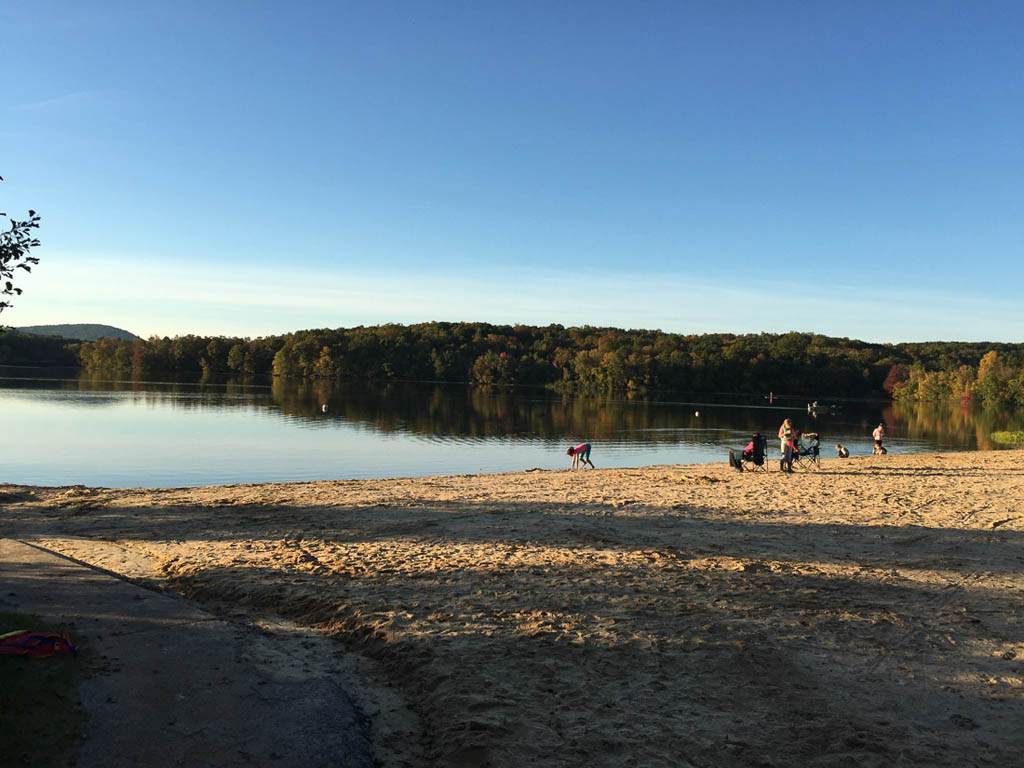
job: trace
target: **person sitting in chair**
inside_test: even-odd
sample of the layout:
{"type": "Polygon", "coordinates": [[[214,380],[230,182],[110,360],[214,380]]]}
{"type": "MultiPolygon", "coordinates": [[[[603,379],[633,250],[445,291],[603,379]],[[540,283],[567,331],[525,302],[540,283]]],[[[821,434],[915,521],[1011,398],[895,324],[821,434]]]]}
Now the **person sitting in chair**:
{"type": "Polygon", "coordinates": [[[817,432],[800,432],[798,436],[797,446],[801,454],[809,454],[818,455],[819,437],[817,432]]]}
{"type": "Polygon", "coordinates": [[[760,465],[763,460],[768,446],[768,441],[762,436],[760,432],[755,432],[750,441],[746,445],[743,450],[743,461],[753,462],[760,465]]]}

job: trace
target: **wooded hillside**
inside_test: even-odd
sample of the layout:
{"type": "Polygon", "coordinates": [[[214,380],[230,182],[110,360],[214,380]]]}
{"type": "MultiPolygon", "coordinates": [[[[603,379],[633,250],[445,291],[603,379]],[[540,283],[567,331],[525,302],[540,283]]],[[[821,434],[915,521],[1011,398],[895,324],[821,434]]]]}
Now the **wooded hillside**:
{"type": "MultiPolygon", "coordinates": [[[[899,344],[875,344],[808,333],[680,335],[658,331],[551,325],[546,327],[434,322],[408,326],[395,325],[309,330],[258,339],[188,336],[125,340],[109,339],[66,345],[67,353],[89,370],[112,368],[142,376],[185,376],[217,373],[330,379],[372,384],[405,380],[460,382],[498,388],[537,386],[589,394],[675,392],[782,394],[819,398],[891,396],[915,399],[935,399],[976,394],[993,403],[1024,405],[1024,345],[944,342],[899,344]]],[[[13,340],[0,337],[0,360],[4,360],[4,345],[13,340]]],[[[15,350],[8,350],[5,362],[14,364],[15,350]]],[[[18,348],[25,354],[25,341],[18,348]]]]}

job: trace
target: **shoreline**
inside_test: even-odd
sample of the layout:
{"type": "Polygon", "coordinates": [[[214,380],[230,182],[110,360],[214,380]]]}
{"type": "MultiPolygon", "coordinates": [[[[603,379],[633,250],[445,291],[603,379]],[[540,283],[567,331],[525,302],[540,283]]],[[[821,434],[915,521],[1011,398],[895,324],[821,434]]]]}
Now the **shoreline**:
{"type": "Polygon", "coordinates": [[[202,603],[294,639],[341,644],[353,652],[341,661],[324,652],[302,662],[346,681],[373,725],[378,757],[384,765],[517,766],[525,761],[547,765],[857,765],[1011,763],[1024,747],[1024,646],[1019,605],[1024,575],[1024,469],[1015,450],[824,458],[820,473],[737,473],[724,463],[575,471],[534,469],[494,474],[129,489],[0,485],[0,536],[27,541],[202,603]]]}
{"type": "MultiPolygon", "coordinates": [[[[99,491],[133,492],[199,491],[204,489],[221,488],[225,489],[279,486],[296,486],[337,483],[365,483],[419,481],[446,478],[469,478],[519,476],[523,474],[542,473],[558,474],[564,472],[632,472],[657,469],[676,470],[691,468],[716,468],[727,463],[728,448],[723,448],[721,457],[706,461],[609,467],[599,466],[596,470],[586,469],[572,470],[565,466],[551,467],[532,467],[520,469],[439,474],[375,476],[371,477],[346,477],[280,480],[239,481],[182,485],[129,486],[76,483],[0,482],[0,495],[6,489],[27,488],[52,491],[74,489],[87,489],[99,491]]],[[[968,454],[1024,450],[1024,445],[984,449],[959,450],[949,449],[901,453],[889,452],[884,456],[893,458],[956,454],[968,454]]],[[[776,474],[778,470],[777,440],[769,439],[765,462],[768,474],[776,474]]],[[[821,463],[839,461],[833,457],[834,449],[822,450],[821,463]]],[[[870,453],[853,454],[843,462],[874,458],[870,453]]],[[[734,449],[742,448],[738,442],[734,449]]]]}

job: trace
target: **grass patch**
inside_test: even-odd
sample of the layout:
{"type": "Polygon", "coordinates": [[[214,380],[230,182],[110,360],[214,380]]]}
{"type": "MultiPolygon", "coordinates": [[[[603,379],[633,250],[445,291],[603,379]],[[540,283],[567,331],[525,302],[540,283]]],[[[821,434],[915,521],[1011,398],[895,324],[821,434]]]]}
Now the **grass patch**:
{"type": "MultiPolygon", "coordinates": [[[[86,714],[79,702],[78,687],[85,674],[85,666],[78,638],[72,634],[71,638],[79,652],[77,656],[68,654],[34,658],[0,655],[0,764],[7,765],[67,766],[84,729],[86,714]]],[[[0,634],[17,630],[63,631],[68,628],[44,623],[30,615],[0,611],[0,634]]]]}
{"type": "Polygon", "coordinates": [[[1024,445],[1024,431],[998,431],[992,433],[991,437],[994,442],[1004,445],[1024,445]]]}

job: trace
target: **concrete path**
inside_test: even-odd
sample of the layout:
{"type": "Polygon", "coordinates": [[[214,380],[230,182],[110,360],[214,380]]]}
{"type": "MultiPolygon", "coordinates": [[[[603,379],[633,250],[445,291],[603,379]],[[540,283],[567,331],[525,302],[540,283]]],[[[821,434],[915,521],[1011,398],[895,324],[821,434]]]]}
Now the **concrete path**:
{"type": "Polygon", "coordinates": [[[243,766],[372,768],[369,743],[350,698],[332,679],[322,677],[287,683],[271,679],[243,653],[254,631],[220,620],[183,599],[140,588],[117,577],[21,542],[0,538],[0,609],[31,614],[69,627],[73,642],[87,643],[99,669],[81,685],[81,699],[89,714],[86,737],[75,763],[76,768],[123,766],[243,766]]]}

